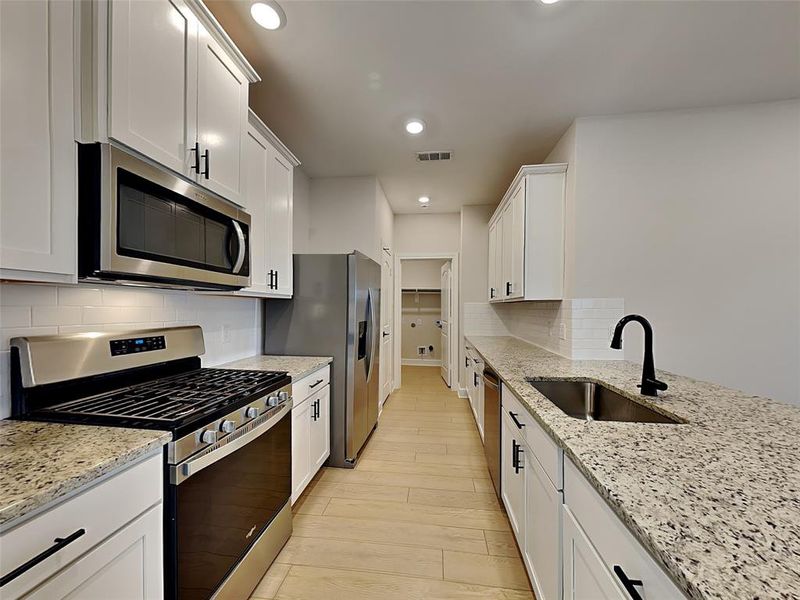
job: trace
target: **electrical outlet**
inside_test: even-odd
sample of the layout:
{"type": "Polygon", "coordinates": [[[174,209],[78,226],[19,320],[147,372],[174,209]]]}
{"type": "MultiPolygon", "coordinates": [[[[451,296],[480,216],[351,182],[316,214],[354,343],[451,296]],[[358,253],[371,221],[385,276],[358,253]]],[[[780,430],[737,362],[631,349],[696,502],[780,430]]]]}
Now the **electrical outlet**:
{"type": "Polygon", "coordinates": [[[424,346],[418,346],[417,349],[418,356],[423,356],[427,354],[427,348],[424,346]]]}
{"type": "Polygon", "coordinates": [[[562,340],[566,340],[567,335],[566,324],[562,321],[559,326],[559,338],[562,340]]]}
{"type": "Polygon", "coordinates": [[[231,327],[227,324],[223,324],[221,328],[222,340],[223,343],[231,343],[231,327]]]}

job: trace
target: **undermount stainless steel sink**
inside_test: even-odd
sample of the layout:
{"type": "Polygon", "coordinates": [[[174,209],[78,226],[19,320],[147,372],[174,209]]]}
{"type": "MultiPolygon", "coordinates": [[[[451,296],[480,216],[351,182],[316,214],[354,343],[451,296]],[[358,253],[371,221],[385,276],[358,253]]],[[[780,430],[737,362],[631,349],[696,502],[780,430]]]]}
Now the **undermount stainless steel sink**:
{"type": "Polygon", "coordinates": [[[596,383],[586,381],[540,380],[528,379],[529,383],[566,414],[574,418],[585,420],[680,424],[682,421],[657,412],[606,387],[596,383]]]}

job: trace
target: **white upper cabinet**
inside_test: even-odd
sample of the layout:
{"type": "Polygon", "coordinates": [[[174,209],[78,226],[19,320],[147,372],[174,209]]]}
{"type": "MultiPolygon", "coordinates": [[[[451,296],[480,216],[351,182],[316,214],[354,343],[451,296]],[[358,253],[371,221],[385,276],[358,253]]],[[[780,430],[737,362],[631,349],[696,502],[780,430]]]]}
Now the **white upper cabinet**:
{"type": "Polygon", "coordinates": [[[200,173],[196,176],[199,183],[231,201],[240,204],[243,196],[245,163],[244,150],[247,134],[249,81],[221,46],[201,25],[199,31],[197,94],[197,123],[200,158],[200,173]]]}
{"type": "Polygon", "coordinates": [[[134,149],[174,171],[186,174],[194,163],[193,151],[197,135],[197,102],[191,88],[196,85],[198,62],[198,23],[182,0],[117,0],[110,4],[110,36],[109,137],[134,149]]]}
{"type": "Polygon", "coordinates": [[[203,3],[198,0],[105,0],[81,5],[82,54],[81,101],[81,141],[113,140],[196,182],[231,202],[241,205],[245,193],[248,104],[248,84],[261,80],[203,3]]]}
{"type": "Polygon", "coordinates": [[[251,286],[239,292],[246,295],[289,298],[293,294],[292,236],[293,188],[293,169],[300,163],[255,114],[250,112],[245,148],[246,192],[242,199],[242,206],[251,214],[250,243],[251,252],[250,261],[251,286]]]}
{"type": "Polygon", "coordinates": [[[564,217],[566,164],[549,164],[522,167],[489,223],[489,293],[491,302],[521,300],[552,300],[561,299],[563,295],[564,261],[564,217]]]}
{"type": "Polygon", "coordinates": [[[0,164],[0,278],[39,281],[74,282],[76,274],[77,198],[74,95],[74,4],[61,1],[31,0],[26,2],[0,2],[0,164]]]}

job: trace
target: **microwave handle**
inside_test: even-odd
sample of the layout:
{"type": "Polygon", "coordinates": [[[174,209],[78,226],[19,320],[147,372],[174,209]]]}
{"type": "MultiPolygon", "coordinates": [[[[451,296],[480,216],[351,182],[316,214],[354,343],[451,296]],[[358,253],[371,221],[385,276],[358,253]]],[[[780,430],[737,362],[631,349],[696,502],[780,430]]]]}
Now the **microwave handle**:
{"type": "Polygon", "coordinates": [[[236,259],[232,271],[233,275],[239,273],[243,265],[246,254],[246,243],[244,234],[240,225],[237,220],[232,220],[232,224],[238,243],[238,250],[236,259]]]}

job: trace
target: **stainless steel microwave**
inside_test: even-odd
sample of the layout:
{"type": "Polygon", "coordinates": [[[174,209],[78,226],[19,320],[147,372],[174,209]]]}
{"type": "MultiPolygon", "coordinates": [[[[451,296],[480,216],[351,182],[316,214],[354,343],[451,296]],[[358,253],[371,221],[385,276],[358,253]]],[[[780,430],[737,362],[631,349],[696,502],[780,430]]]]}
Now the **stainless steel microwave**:
{"type": "Polygon", "coordinates": [[[79,144],[78,161],[79,203],[78,226],[78,270],[80,280],[213,290],[242,288],[249,285],[250,261],[249,234],[251,219],[247,213],[184,178],[113,145],[112,144],[79,144]]]}

